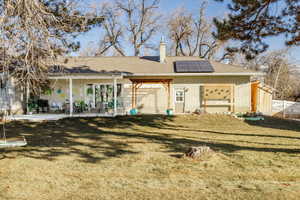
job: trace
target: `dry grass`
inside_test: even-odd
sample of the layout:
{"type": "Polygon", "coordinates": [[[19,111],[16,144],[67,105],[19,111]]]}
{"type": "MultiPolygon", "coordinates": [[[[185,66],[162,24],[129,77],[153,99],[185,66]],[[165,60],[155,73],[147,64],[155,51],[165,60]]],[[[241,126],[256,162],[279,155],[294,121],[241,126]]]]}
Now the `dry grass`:
{"type": "Polygon", "coordinates": [[[268,118],[263,122],[243,122],[228,116],[212,115],[203,116],[180,116],[176,117],[154,116],[120,117],[114,119],[102,118],[68,119],[52,122],[35,123],[23,122],[13,122],[9,124],[8,135],[13,136],[17,134],[24,135],[28,141],[28,146],[22,148],[7,149],[1,153],[0,168],[0,199],[49,199],[53,200],[64,199],[154,199],[287,199],[300,199],[300,122],[268,118]],[[211,157],[196,161],[180,157],[190,146],[208,145],[216,152],[211,157]]]}

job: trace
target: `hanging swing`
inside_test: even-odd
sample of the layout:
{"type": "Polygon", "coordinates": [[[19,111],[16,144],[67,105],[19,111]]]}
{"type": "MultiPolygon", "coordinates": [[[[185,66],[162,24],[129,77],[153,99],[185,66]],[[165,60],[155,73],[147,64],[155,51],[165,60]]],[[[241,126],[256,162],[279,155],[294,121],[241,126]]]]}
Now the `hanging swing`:
{"type": "Polygon", "coordinates": [[[8,79],[5,80],[4,78],[4,74],[3,72],[1,81],[1,85],[2,95],[1,93],[2,98],[2,102],[1,109],[3,113],[2,121],[3,125],[3,128],[2,137],[0,140],[0,148],[7,148],[23,146],[27,145],[27,141],[26,141],[25,137],[15,138],[7,138],[6,135],[6,128],[5,130],[6,121],[8,114],[8,110],[10,109],[11,101],[11,97],[9,94],[8,89],[8,79]]]}
{"type": "Polygon", "coordinates": [[[6,132],[5,128],[7,112],[6,110],[5,113],[3,116],[3,131],[2,135],[3,133],[2,139],[0,139],[0,148],[4,148],[15,147],[23,146],[27,145],[27,141],[26,141],[25,137],[15,138],[7,138],[6,136],[6,132]]]}

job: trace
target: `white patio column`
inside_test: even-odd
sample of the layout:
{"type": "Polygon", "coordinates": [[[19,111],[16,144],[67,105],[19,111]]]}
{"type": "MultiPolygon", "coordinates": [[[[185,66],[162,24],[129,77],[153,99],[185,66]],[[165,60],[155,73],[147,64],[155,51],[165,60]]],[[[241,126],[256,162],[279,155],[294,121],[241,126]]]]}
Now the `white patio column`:
{"type": "Polygon", "coordinates": [[[117,80],[115,76],[113,80],[114,94],[114,116],[118,115],[117,114],[117,80]]]}
{"type": "Polygon", "coordinates": [[[72,78],[69,78],[69,100],[70,112],[70,116],[74,115],[73,114],[73,83],[72,78]]]}
{"type": "Polygon", "coordinates": [[[26,114],[29,114],[29,106],[28,103],[29,105],[30,91],[29,86],[29,82],[27,79],[26,86],[26,110],[27,110],[26,114]]]}

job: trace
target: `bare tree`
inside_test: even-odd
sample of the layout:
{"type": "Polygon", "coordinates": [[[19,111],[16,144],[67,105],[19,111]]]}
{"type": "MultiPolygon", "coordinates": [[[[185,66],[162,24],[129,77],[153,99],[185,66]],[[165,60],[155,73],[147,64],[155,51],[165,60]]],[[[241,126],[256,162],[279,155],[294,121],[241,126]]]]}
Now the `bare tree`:
{"type": "Polygon", "coordinates": [[[182,10],[175,11],[171,16],[173,16],[169,19],[168,24],[169,32],[169,36],[172,42],[175,56],[178,56],[182,54],[185,55],[183,51],[183,41],[184,41],[191,35],[192,35],[193,30],[192,29],[192,23],[193,19],[191,14],[185,14],[187,13],[185,9],[183,7],[182,10]]]}
{"type": "Polygon", "coordinates": [[[102,4],[101,7],[100,15],[104,17],[104,20],[102,24],[104,31],[103,39],[101,39],[99,46],[98,53],[97,51],[96,55],[104,55],[111,49],[115,50],[119,55],[124,56],[125,56],[125,54],[121,44],[121,40],[123,40],[124,33],[123,32],[123,27],[121,24],[120,17],[121,13],[120,12],[115,5],[105,2],[107,3],[102,4]]]}
{"type": "Polygon", "coordinates": [[[287,100],[288,99],[295,98],[299,87],[298,82],[299,77],[294,73],[294,66],[291,62],[289,58],[289,48],[281,50],[270,52],[260,55],[251,60],[247,60],[243,55],[238,56],[240,58],[235,60],[235,63],[246,67],[249,69],[261,71],[265,72],[264,82],[269,85],[276,90],[274,94],[276,99],[283,99],[287,100]]]}
{"type": "Polygon", "coordinates": [[[140,56],[142,48],[154,48],[150,41],[155,34],[159,28],[159,20],[161,17],[161,15],[158,15],[156,11],[159,5],[160,0],[117,0],[116,2],[117,8],[121,10],[125,14],[126,18],[125,22],[126,29],[130,37],[130,42],[133,47],[135,56],[140,56]]]}
{"type": "Polygon", "coordinates": [[[85,47],[80,50],[79,55],[79,56],[86,57],[91,57],[96,55],[97,53],[97,46],[98,48],[97,44],[96,44],[93,42],[89,42],[85,47]]]}
{"type": "Polygon", "coordinates": [[[57,0],[58,1],[36,0],[5,0],[0,5],[0,45],[2,48],[2,69],[7,72],[13,72],[12,75],[18,78],[18,83],[23,85],[30,84],[32,89],[38,89],[41,83],[46,82],[48,67],[54,64],[57,56],[79,49],[79,44],[72,39],[79,34],[88,31],[94,25],[98,24],[103,20],[93,14],[84,12],[79,10],[75,0],[71,1],[57,0]]]}
{"type": "Polygon", "coordinates": [[[173,54],[177,56],[181,55],[184,56],[198,56],[202,58],[206,58],[211,59],[220,45],[218,41],[213,38],[212,33],[212,27],[205,17],[205,11],[207,3],[203,2],[200,7],[198,16],[195,18],[191,13],[187,12],[185,8],[178,8],[171,16],[168,21],[169,37],[173,44],[173,54]]]}

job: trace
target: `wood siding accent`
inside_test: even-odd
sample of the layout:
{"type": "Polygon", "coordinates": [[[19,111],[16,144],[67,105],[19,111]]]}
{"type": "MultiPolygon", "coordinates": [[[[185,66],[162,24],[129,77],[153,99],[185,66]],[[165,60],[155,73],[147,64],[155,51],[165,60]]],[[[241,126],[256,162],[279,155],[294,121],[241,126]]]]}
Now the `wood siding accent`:
{"type": "Polygon", "coordinates": [[[260,83],[258,82],[255,82],[251,83],[251,111],[253,112],[257,112],[257,108],[258,94],[258,87],[260,83]]]}

